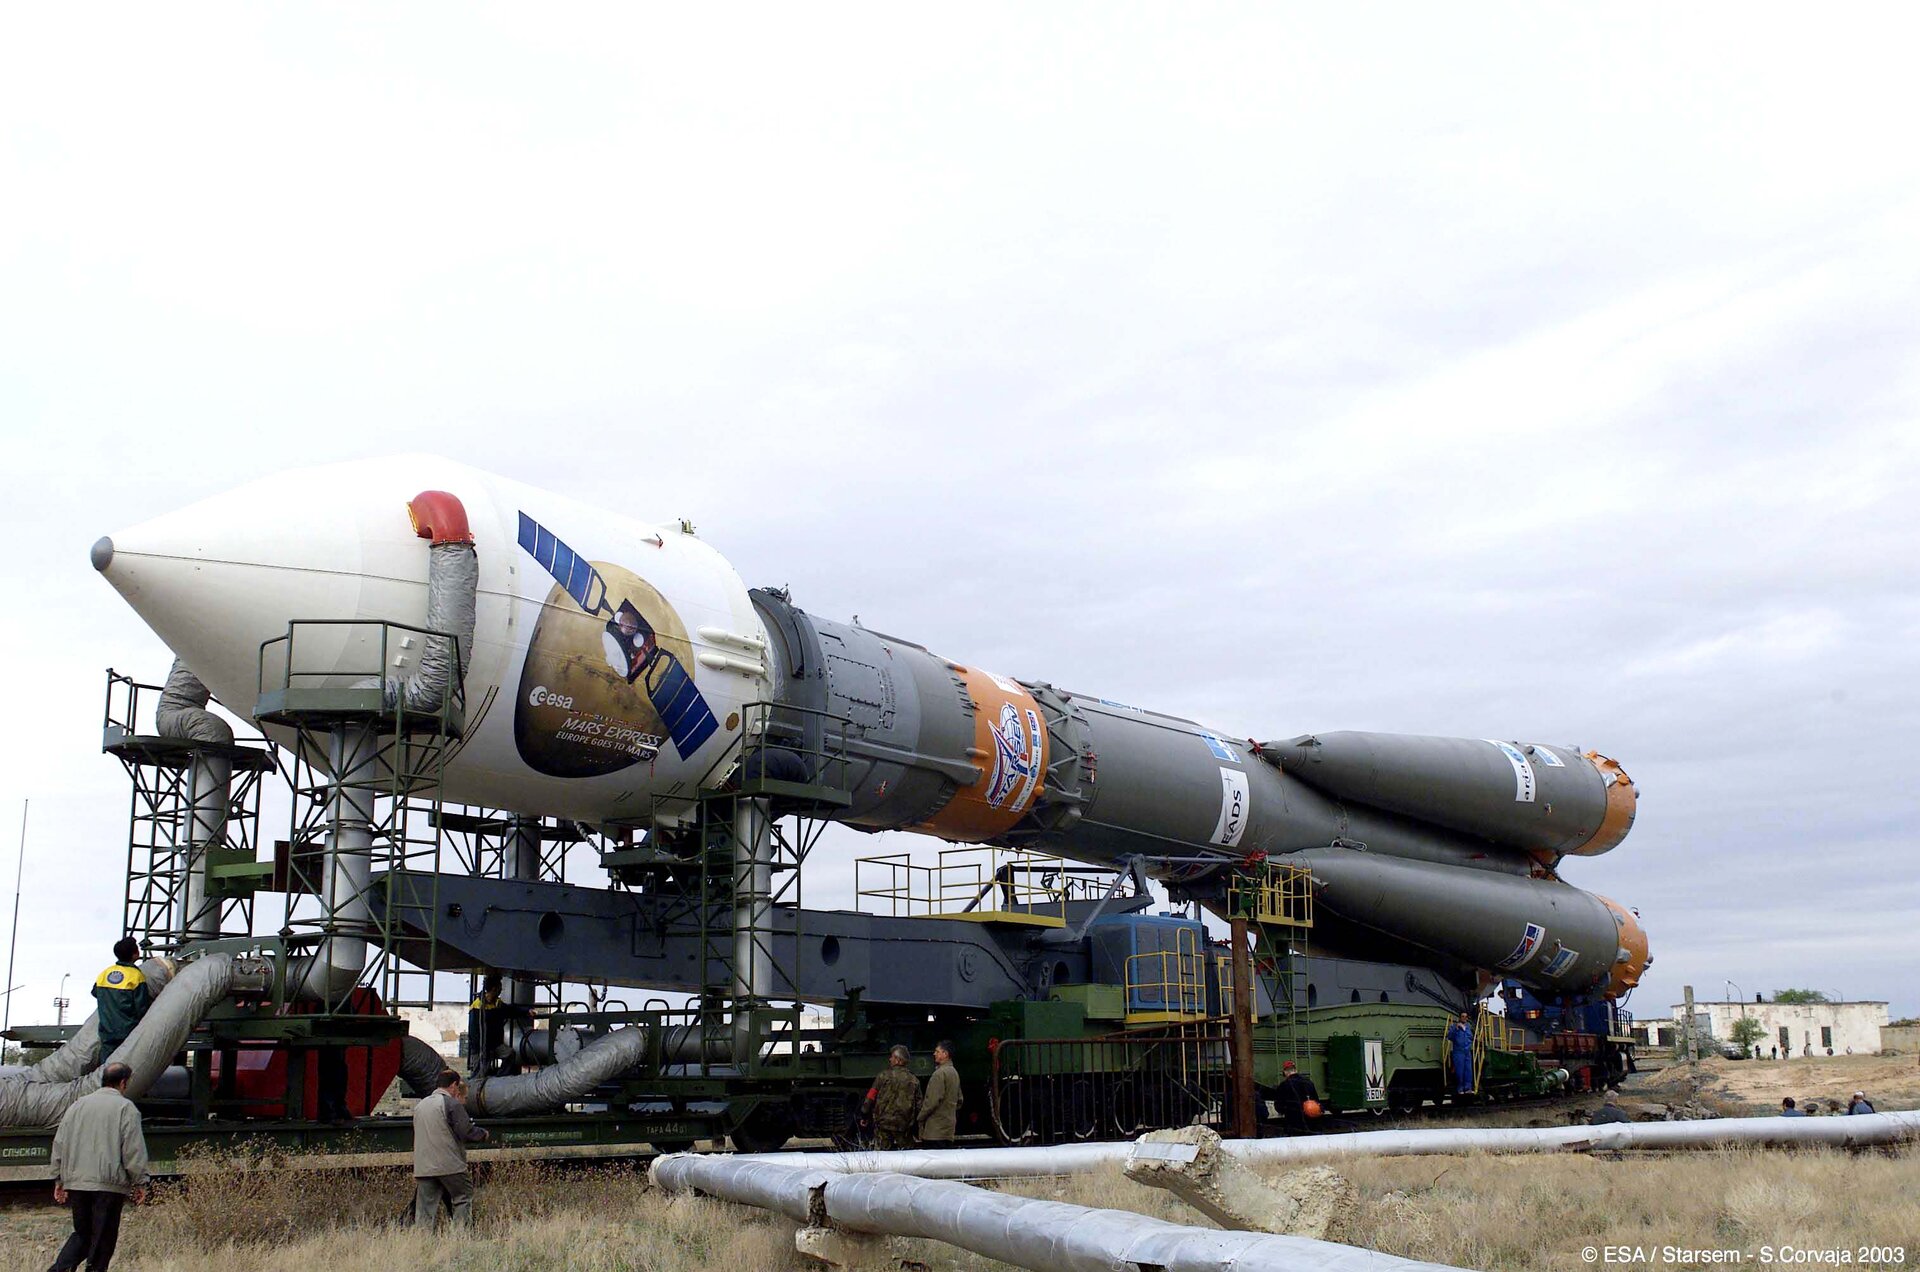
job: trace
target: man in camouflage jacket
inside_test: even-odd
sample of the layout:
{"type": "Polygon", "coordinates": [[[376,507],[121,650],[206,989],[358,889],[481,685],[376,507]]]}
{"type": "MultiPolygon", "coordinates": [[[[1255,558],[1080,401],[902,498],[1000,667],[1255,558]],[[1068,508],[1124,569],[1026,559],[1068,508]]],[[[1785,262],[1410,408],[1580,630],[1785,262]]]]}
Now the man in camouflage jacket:
{"type": "Polygon", "coordinates": [[[905,1046],[897,1045],[890,1050],[888,1067],[877,1076],[863,1101],[862,1120],[870,1120],[874,1129],[875,1148],[883,1150],[912,1149],[920,1099],[920,1084],[907,1067],[911,1055],[905,1046]]]}

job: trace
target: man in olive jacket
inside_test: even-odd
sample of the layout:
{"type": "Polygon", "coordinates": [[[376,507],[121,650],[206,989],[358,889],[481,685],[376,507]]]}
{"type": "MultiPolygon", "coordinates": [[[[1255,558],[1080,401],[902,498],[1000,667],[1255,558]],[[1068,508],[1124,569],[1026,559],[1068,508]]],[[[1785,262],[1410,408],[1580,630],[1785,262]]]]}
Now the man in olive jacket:
{"type": "Polygon", "coordinates": [[[953,1148],[957,1127],[957,1114],[962,1102],[960,1081],[951,1059],[951,1044],[944,1041],[936,1045],[933,1054],[936,1068],[929,1078],[918,1116],[918,1136],[922,1147],[932,1149],[953,1148]]]}
{"type": "Polygon", "coordinates": [[[431,1230],[444,1200],[451,1208],[454,1227],[471,1227],[473,1186],[466,1159],[467,1144],[489,1139],[488,1131],[473,1125],[464,1105],[467,1085],[450,1069],[439,1074],[435,1091],[419,1101],[414,1108],[414,1173],[416,1180],[415,1221],[418,1228],[431,1230]]]}
{"type": "Polygon", "coordinates": [[[144,1200],[148,1161],[139,1110],[124,1094],[133,1072],[126,1064],[114,1062],[101,1070],[102,1087],[74,1102],[61,1119],[51,1149],[55,1202],[71,1205],[73,1230],[49,1272],[70,1272],[85,1263],[88,1272],[106,1272],[116,1248],[122,1208],[130,1195],[136,1205],[144,1200]]]}

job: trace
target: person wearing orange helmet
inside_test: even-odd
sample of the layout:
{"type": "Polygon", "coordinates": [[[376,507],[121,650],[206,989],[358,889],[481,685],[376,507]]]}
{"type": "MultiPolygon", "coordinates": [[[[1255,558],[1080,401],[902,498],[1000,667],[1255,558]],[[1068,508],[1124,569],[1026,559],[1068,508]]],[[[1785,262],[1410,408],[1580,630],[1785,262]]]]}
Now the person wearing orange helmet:
{"type": "Polygon", "coordinates": [[[1321,1108],[1317,1088],[1312,1079],[1300,1071],[1294,1061],[1288,1060],[1282,1066],[1283,1078],[1277,1089],[1275,1102],[1287,1134],[1308,1134],[1314,1129],[1313,1120],[1321,1115],[1321,1108]]]}

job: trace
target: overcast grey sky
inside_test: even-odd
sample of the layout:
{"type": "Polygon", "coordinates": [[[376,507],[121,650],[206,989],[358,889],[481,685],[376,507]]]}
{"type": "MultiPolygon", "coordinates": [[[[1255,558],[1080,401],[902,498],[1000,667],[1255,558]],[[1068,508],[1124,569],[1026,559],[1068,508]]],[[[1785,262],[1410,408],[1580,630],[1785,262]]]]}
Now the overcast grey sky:
{"type": "Polygon", "coordinates": [[[1004,6],[483,8],[9,9],[0,28],[0,421],[6,452],[0,861],[10,877],[22,798],[33,798],[15,1020],[46,1017],[62,972],[82,998],[118,924],[128,784],[97,743],[104,666],[160,678],[169,656],[86,563],[92,539],[276,468],[426,449],[654,519],[689,516],[752,582],[984,665],[1202,719],[1240,737],[1355,728],[1576,742],[1619,757],[1644,791],[1638,827],[1619,850],[1564,874],[1641,909],[1657,958],[1634,1008],[1659,1013],[1688,981],[1705,997],[1805,984],[1918,1012],[1915,854],[1920,615],[1920,154],[1911,6],[1004,6]]]}

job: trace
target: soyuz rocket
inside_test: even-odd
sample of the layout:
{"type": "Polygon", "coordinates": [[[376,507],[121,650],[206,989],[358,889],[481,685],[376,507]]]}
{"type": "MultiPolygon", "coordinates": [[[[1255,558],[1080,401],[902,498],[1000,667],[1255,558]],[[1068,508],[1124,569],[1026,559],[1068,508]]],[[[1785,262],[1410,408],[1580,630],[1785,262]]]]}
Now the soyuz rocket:
{"type": "MultiPolygon", "coordinates": [[[[443,798],[489,808],[641,830],[690,816],[695,794],[737,766],[753,704],[775,702],[832,734],[817,740],[846,755],[850,802],[836,818],[861,829],[915,831],[951,841],[1026,847],[1101,866],[1135,862],[1178,889],[1263,859],[1308,867],[1316,890],[1316,951],[1433,967],[1463,984],[1511,977],[1548,996],[1619,997],[1636,985],[1649,959],[1646,937],[1630,910],[1559,879],[1562,859],[1610,851],[1632,827],[1637,792],[1617,762],[1562,744],[1337,732],[1258,742],[1155,711],[954,660],[900,638],[801,611],[785,591],[750,589],[722,556],[684,525],[648,523],[443,460],[411,457],[280,473],[99,540],[92,564],[218,699],[248,713],[261,692],[262,647],[302,620],[367,620],[312,629],[300,635],[302,670],[361,676],[379,652],[373,622],[427,625],[431,542],[472,543],[471,636],[465,647],[463,736],[444,768],[443,798]]],[[[401,639],[385,674],[404,676],[428,652],[401,639]]]]}

